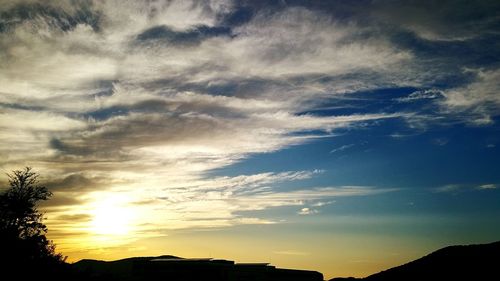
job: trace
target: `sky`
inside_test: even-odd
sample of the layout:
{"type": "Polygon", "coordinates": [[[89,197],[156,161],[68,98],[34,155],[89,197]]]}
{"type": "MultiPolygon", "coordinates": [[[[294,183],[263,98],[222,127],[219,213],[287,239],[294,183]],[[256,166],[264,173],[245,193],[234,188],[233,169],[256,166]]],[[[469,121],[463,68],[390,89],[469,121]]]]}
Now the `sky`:
{"type": "Polygon", "coordinates": [[[500,239],[500,82],[500,1],[242,1],[220,0],[208,1],[0,0],[0,162],[2,189],[8,185],[5,173],[31,165],[54,196],[42,205],[49,236],[70,262],[85,258],[109,260],[134,256],[170,254],[185,257],[214,257],[246,262],[269,262],[280,267],[318,270],[328,278],[336,276],[365,276],[412,260],[446,245],[493,242],[500,239]]]}

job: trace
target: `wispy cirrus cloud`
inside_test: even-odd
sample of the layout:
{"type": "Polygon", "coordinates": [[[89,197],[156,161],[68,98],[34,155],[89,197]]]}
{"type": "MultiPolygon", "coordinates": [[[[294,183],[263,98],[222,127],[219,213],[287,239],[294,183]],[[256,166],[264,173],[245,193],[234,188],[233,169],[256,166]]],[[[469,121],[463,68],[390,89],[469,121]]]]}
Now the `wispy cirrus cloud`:
{"type": "Polygon", "coordinates": [[[483,190],[493,190],[498,188],[497,184],[488,183],[490,184],[469,185],[471,184],[450,184],[438,187],[433,189],[434,192],[439,193],[457,193],[466,191],[483,190]]]}
{"type": "Polygon", "coordinates": [[[447,185],[441,186],[434,188],[434,190],[433,191],[437,193],[446,193],[451,192],[449,193],[456,192],[457,192],[463,189],[464,187],[464,185],[454,184],[449,184],[447,185]]]}
{"type": "Polygon", "coordinates": [[[356,145],[354,144],[346,144],[348,145],[343,145],[330,151],[330,153],[332,153],[341,152],[346,150],[356,145]]]}
{"type": "Polygon", "coordinates": [[[494,30],[499,25],[496,21],[498,18],[494,11],[498,9],[499,5],[494,1],[482,1],[474,4],[474,10],[469,9],[468,3],[457,3],[452,1],[428,2],[417,3],[410,1],[403,1],[398,3],[394,3],[390,1],[382,1],[374,4],[374,8],[372,16],[383,22],[391,21],[391,23],[398,25],[404,29],[415,33],[420,37],[427,40],[440,41],[462,41],[481,36],[494,30]]]}
{"type": "Polygon", "coordinates": [[[465,115],[469,116],[469,123],[477,125],[487,125],[493,123],[492,116],[497,116],[500,109],[500,87],[498,81],[500,78],[500,70],[494,70],[484,71],[475,69],[477,70],[468,70],[475,74],[476,78],[473,82],[463,87],[448,90],[443,93],[446,99],[442,101],[442,105],[448,110],[453,113],[465,115]]]}
{"type": "Polygon", "coordinates": [[[494,184],[482,184],[484,185],[479,185],[477,188],[477,189],[484,190],[497,189],[498,187],[498,185],[494,184]]]}
{"type": "Polygon", "coordinates": [[[309,253],[300,251],[290,250],[282,250],[280,251],[274,251],[273,253],[280,255],[300,256],[307,256],[311,254],[309,253]]]}
{"type": "MultiPolygon", "coordinates": [[[[62,189],[64,185],[70,186],[74,185],[79,186],[90,181],[79,176],[72,176],[62,181],[54,198],[57,203],[44,206],[50,210],[50,215],[47,220],[62,246],[70,248],[80,241],[91,241],[95,245],[101,238],[112,234],[114,244],[129,243],[134,239],[156,236],[162,236],[172,230],[196,228],[214,228],[248,224],[275,224],[283,221],[278,219],[262,218],[250,214],[258,211],[282,207],[302,206],[300,214],[313,214],[319,212],[311,207],[318,208],[332,202],[333,198],[356,196],[366,196],[396,191],[396,189],[388,189],[363,186],[349,186],[305,187],[292,190],[276,190],[276,184],[308,180],[322,171],[289,171],[280,173],[266,173],[229,177],[201,178],[161,184],[156,183],[148,187],[137,188],[136,183],[113,185],[111,180],[106,188],[83,189],[67,188],[62,189]],[[111,217],[117,216],[124,220],[113,233],[99,232],[99,225],[106,222],[106,218],[99,216],[100,210],[105,211],[111,217]],[[71,202],[64,202],[68,195],[81,201],[77,208],[72,207],[71,202]],[[151,220],[151,217],[161,217],[161,220],[151,220]],[[64,218],[76,218],[70,222],[64,218]],[[120,233],[119,229],[124,229],[124,234],[120,233]],[[76,229],[84,233],[75,233],[76,229]]],[[[164,180],[162,176],[157,180],[164,180]]]]}
{"type": "Polygon", "coordinates": [[[435,99],[443,97],[443,95],[442,91],[430,89],[431,90],[423,90],[416,91],[405,97],[397,98],[395,99],[396,101],[404,103],[417,101],[422,100],[431,99],[435,99]]]}
{"type": "Polygon", "coordinates": [[[297,214],[302,215],[310,215],[318,213],[319,211],[315,209],[307,208],[309,207],[305,207],[301,209],[300,210],[297,214]]]}

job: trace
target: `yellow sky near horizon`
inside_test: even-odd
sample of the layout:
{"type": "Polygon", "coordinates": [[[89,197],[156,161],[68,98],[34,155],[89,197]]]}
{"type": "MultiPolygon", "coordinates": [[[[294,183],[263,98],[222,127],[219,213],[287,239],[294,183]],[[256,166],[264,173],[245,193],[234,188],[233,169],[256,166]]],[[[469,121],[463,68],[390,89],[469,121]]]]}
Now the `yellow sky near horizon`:
{"type": "MultiPolygon", "coordinates": [[[[335,277],[351,276],[362,277],[411,261],[446,245],[443,241],[431,241],[410,235],[406,237],[372,233],[361,234],[342,231],[317,232],[311,224],[296,225],[284,222],[279,224],[255,225],[248,225],[186,229],[167,231],[154,237],[130,237],[128,233],[117,231],[104,232],[100,231],[77,236],[75,241],[67,237],[52,237],[58,246],[57,250],[68,256],[68,262],[75,262],[81,259],[95,259],[108,261],[137,256],[148,256],[171,255],[187,258],[217,258],[231,260],[238,262],[268,262],[277,267],[319,271],[324,274],[326,280],[335,277]]],[[[356,220],[349,217],[340,220],[356,220]]],[[[49,223],[49,238],[52,238],[49,223]]]]}

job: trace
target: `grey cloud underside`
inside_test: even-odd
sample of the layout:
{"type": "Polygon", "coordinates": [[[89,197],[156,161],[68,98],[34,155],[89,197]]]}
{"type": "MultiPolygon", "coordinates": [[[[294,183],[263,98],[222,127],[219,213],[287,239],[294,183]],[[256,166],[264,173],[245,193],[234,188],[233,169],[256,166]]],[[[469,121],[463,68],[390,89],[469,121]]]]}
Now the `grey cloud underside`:
{"type": "Polygon", "coordinates": [[[58,220],[65,221],[69,221],[73,222],[78,221],[85,221],[83,222],[89,221],[93,218],[92,217],[86,214],[77,214],[75,215],[62,215],[57,217],[56,219],[58,220]]]}
{"type": "Polygon", "coordinates": [[[80,24],[84,24],[90,26],[93,30],[98,31],[101,14],[92,7],[92,2],[88,1],[75,1],[76,6],[70,7],[70,9],[64,9],[56,4],[52,6],[50,2],[35,2],[31,3],[27,2],[16,5],[6,5],[7,9],[0,9],[0,32],[7,32],[27,22],[34,24],[38,23],[42,24],[46,24],[52,28],[61,30],[62,31],[70,31],[80,24]]]}
{"type": "Polygon", "coordinates": [[[84,201],[74,197],[74,195],[68,195],[55,193],[55,195],[50,200],[42,202],[40,205],[43,209],[53,208],[64,207],[78,206],[85,202],[84,201]]]}
{"type": "Polygon", "coordinates": [[[210,27],[205,25],[197,26],[186,31],[177,32],[166,26],[163,25],[150,28],[136,36],[136,41],[139,43],[146,43],[149,41],[158,41],[163,42],[166,44],[171,44],[175,46],[195,46],[200,44],[202,40],[213,37],[222,36],[231,36],[231,30],[227,27],[210,27]]]}
{"type": "Polygon", "coordinates": [[[99,176],[90,177],[80,173],[74,173],[68,175],[61,179],[50,180],[44,184],[48,186],[50,191],[55,193],[66,192],[80,192],[93,191],[103,189],[112,182],[112,179],[99,176]]]}
{"type": "MultiPolygon", "coordinates": [[[[291,1],[288,5],[279,4],[270,6],[249,2],[233,4],[232,8],[216,10],[209,4],[192,4],[189,8],[213,19],[211,24],[199,23],[182,28],[161,24],[150,23],[121,38],[122,44],[112,57],[127,60],[127,56],[145,56],[146,74],[132,73],[135,64],[116,62],[122,70],[109,75],[115,78],[93,77],[79,81],[76,96],[81,102],[90,104],[83,113],[77,108],[54,111],[72,118],[98,120],[87,124],[86,132],[73,132],[50,137],[48,143],[51,148],[63,153],[82,155],[99,153],[104,156],[121,151],[126,147],[156,145],[166,142],[189,141],[192,133],[215,135],[229,129],[224,123],[226,119],[250,119],[253,114],[219,104],[194,101],[163,100],[173,93],[188,91],[203,94],[274,100],[287,99],[291,101],[267,112],[272,113],[282,109],[292,115],[312,109],[336,94],[383,88],[407,86],[429,88],[443,85],[463,88],[479,79],[474,72],[463,71],[463,67],[484,67],[486,61],[491,69],[496,69],[498,62],[498,42],[495,38],[495,1],[455,5],[405,2],[401,3],[384,2],[370,3],[374,8],[371,13],[357,5],[348,5],[335,1],[331,3],[291,1]],[[373,45],[380,45],[388,51],[387,55],[369,64],[353,62],[334,70],[319,61],[331,58],[321,56],[331,48],[339,52],[357,50],[361,52],[373,45]],[[149,97],[127,104],[112,100],[116,95],[114,85],[138,85],[149,97]],[[243,50],[243,55],[254,55],[248,58],[242,57],[241,63],[248,63],[248,69],[262,68],[263,72],[249,73],[232,65],[223,52],[213,52],[213,48],[224,48],[224,44],[236,44],[229,52],[243,50]],[[421,36],[420,30],[432,32],[436,37],[447,32],[454,22],[480,29],[471,36],[454,35],[448,38],[421,36]],[[159,64],[172,50],[175,55],[186,55],[186,66],[170,70],[178,64],[159,64]],[[406,51],[413,57],[392,62],[383,62],[406,51]],[[148,77],[148,68],[158,72],[160,79],[148,77]],[[411,71],[393,71],[394,67],[412,68],[411,71]],[[468,53],[470,62],[456,60],[468,53]],[[185,46],[197,51],[180,52],[185,46]],[[303,63],[304,68],[287,72],[303,63]],[[415,61],[422,59],[426,64],[420,65],[415,61]],[[268,71],[277,67],[276,75],[268,71]],[[432,64],[432,69],[426,70],[428,64],[432,64]],[[455,37],[462,40],[450,42],[455,37]],[[395,26],[401,22],[401,30],[395,26]],[[480,46],[490,48],[486,52],[480,46]]],[[[64,34],[54,33],[54,37],[64,41],[79,26],[92,27],[84,35],[101,44],[106,42],[107,29],[121,32],[106,8],[91,1],[81,1],[61,6],[30,1],[9,5],[2,13],[1,30],[9,36],[16,35],[26,22],[47,23],[50,32],[59,29],[64,34]]],[[[60,93],[23,101],[15,100],[2,105],[19,109],[52,111],[49,104],[55,104],[65,98],[66,86],[59,86],[54,82],[60,93]]],[[[158,4],[147,3],[137,13],[151,21],[173,4],[162,3],[158,4]]],[[[74,50],[99,58],[111,50],[78,46],[79,39],[62,50],[68,55],[74,50]]],[[[496,106],[483,106],[482,114],[495,114],[496,106]]],[[[26,41],[17,42],[3,39],[2,43],[9,49],[9,44],[31,44],[26,41]]],[[[376,56],[379,49],[375,48],[369,55],[376,56]]],[[[339,61],[334,57],[329,64],[334,65],[339,61]]],[[[357,53],[345,53],[354,59],[357,53]]],[[[7,56],[16,56],[9,52],[3,52],[7,56]]]]}
{"type": "Polygon", "coordinates": [[[88,132],[88,137],[84,134],[76,137],[71,137],[71,141],[66,142],[56,139],[51,140],[51,146],[56,149],[65,153],[80,155],[92,154],[111,155],[125,147],[146,146],[158,145],[164,143],[187,143],[197,142],[197,140],[203,141],[212,134],[215,136],[220,135],[225,130],[225,125],[207,116],[188,116],[164,114],[145,113],[128,115],[122,118],[118,117],[109,120],[100,127],[92,127],[88,132]]]}
{"type": "Polygon", "coordinates": [[[244,117],[244,114],[236,109],[231,109],[226,105],[218,103],[203,103],[203,101],[195,101],[167,100],[159,98],[157,99],[153,99],[141,101],[133,104],[128,104],[116,105],[109,107],[99,109],[95,111],[89,112],[84,115],[99,120],[105,120],[115,116],[128,115],[132,113],[160,113],[176,115],[188,112],[196,112],[204,114],[212,114],[213,116],[224,117],[229,117],[240,118],[244,117]]]}
{"type": "Polygon", "coordinates": [[[463,40],[475,37],[479,37],[491,34],[498,34],[500,26],[498,11],[500,8],[498,1],[492,1],[487,0],[483,1],[380,1],[376,4],[373,13],[373,17],[388,24],[398,24],[406,29],[416,33],[425,38],[443,40],[463,40]]]}

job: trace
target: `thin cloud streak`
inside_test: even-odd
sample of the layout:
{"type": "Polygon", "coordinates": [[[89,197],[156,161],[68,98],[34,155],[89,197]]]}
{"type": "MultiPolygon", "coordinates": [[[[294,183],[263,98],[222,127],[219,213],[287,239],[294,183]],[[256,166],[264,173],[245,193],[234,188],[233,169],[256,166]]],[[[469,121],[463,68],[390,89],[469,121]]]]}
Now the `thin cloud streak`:
{"type": "MultiPolygon", "coordinates": [[[[73,196],[87,202],[74,209],[68,204],[66,209],[58,205],[48,205],[43,208],[50,208],[50,216],[47,221],[55,231],[63,247],[69,247],[80,241],[94,242],[101,234],[94,232],[93,227],[101,221],[99,209],[105,208],[107,213],[129,214],[129,218],[120,226],[127,229],[127,235],[113,234],[114,244],[129,243],[134,239],[167,235],[170,230],[198,228],[214,228],[248,224],[277,224],[280,220],[259,218],[251,215],[243,215],[243,212],[261,211],[272,208],[309,205],[320,207],[331,202],[334,197],[367,196],[396,191],[398,190],[359,186],[324,187],[303,188],[291,191],[278,191],[273,186],[281,182],[303,181],[318,175],[322,171],[290,171],[279,173],[265,173],[253,175],[242,175],[234,177],[222,177],[210,179],[201,179],[190,181],[190,185],[184,186],[170,185],[158,190],[158,184],[142,183],[152,187],[139,189],[132,187],[121,186],[113,192],[108,189],[91,191],[83,189],[79,192],[72,192],[73,196]],[[77,230],[85,233],[84,238],[79,234],[71,234],[77,230]],[[162,220],[153,220],[149,218],[159,216],[162,220]],[[65,218],[74,218],[69,223],[65,218]],[[72,232],[67,232],[70,226],[72,232]]],[[[55,193],[54,199],[59,202],[66,192],[61,190],[55,193]]],[[[303,207],[301,214],[312,214],[318,211],[303,207]]]]}

